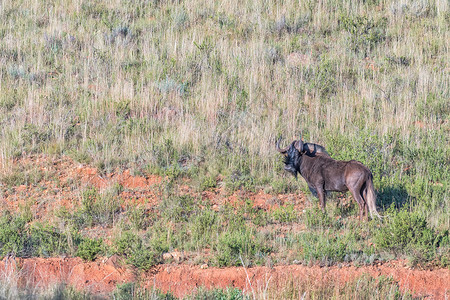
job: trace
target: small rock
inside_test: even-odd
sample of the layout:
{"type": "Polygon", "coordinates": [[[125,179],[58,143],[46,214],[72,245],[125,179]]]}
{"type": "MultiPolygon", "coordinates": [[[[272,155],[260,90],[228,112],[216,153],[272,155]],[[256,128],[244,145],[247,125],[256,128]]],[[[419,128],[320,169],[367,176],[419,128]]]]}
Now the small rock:
{"type": "Polygon", "coordinates": [[[116,268],[120,265],[120,262],[121,258],[116,254],[115,254],[110,257],[106,259],[105,264],[108,265],[112,266],[116,268]]]}
{"type": "Polygon", "coordinates": [[[170,260],[172,258],[172,254],[170,253],[163,253],[162,258],[163,256],[163,260],[170,260]]]}
{"type": "Polygon", "coordinates": [[[162,256],[165,261],[173,259],[175,262],[179,263],[182,259],[182,257],[183,253],[176,250],[175,251],[166,253],[165,252],[162,256]]]}
{"type": "Polygon", "coordinates": [[[207,264],[203,264],[199,267],[202,269],[207,269],[208,267],[208,265],[207,264]]]}

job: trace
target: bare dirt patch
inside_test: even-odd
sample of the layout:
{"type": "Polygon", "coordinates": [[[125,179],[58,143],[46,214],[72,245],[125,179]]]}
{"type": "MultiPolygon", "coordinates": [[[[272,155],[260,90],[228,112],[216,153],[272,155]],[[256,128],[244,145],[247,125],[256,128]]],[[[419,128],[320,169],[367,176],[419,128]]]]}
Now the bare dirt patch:
{"type": "Polygon", "coordinates": [[[300,287],[306,284],[311,285],[324,286],[328,284],[344,284],[365,275],[376,278],[380,276],[390,276],[397,282],[402,290],[412,291],[415,296],[424,296],[430,299],[446,299],[450,293],[449,281],[450,269],[424,270],[412,269],[402,266],[402,262],[390,263],[381,265],[360,267],[350,266],[340,266],[327,267],[295,265],[245,268],[241,267],[221,268],[210,268],[203,266],[181,265],[159,265],[149,272],[138,275],[131,268],[123,267],[113,255],[112,259],[103,258],[93,262],[84,262],[79,258],[34,258],[22,259],[5,258],[0,263],[0,274],[3,280],[8,277],[16,280],[19,286],[39,288],[43,289],[53,286],[58,283],[64,283],[83,291],[87,291],[99,295],[106,295],[114,290],[117,284],[138,281],[148,288],[154,287],[166,292],[170,291],[175,296],[182,297],[191,293],[200,287],[213,288],[220,288],[233,287],[241,289],[246,293],[250,294],[272,289],[281,291],[287,286],[300,287]]]}
{"type": "Polygon", "coordinates": [[[80,258],[26,258],[28,259],[6,257],[0,263],[0,274],[3,280],[16,280],[19,287],[38,289],[46,290],[59,283],[63,283],[72,286],[81,291],[86,291],[96,294],[107,294],[114,290],[115,286],[122,283],[134,281],[135,277],[131,269],[122,268],[113,264],[110,259],[105,259],[94,262],[85,262],[80,258]]]}
{"type": "MultiPolygon", "coordinates": [[[[97,168],[87,165],[77,163],[67,156],[57,158],[43,154],[29,156],[16,161],[12,164],[18,167],[16,172],[27,172],[33,169],[38,178],[37,182],[29,182],[15,186],[3,186],[3,190],[0,194],[0,203],[5,210],[16,211],[29,205],[36,219],[41,219],[53,214],[51,213],[63,206],[70,210],[80,203],[80,190],[87,187],[93,187],[101,191],[116,185],[122,186],[123,190],[120,195],[123,206],[139,203],[149,208],[158,204],[162,196],[162,185],[166,184],[168,179],[157,175],[133,176],[130,170],[117,171],[101,175],[97,168]]],[[[304,207],[306,198],[301,194],[272,195],[263,191],[251,192],[237,191],[230,194],[223,188],[217,188],[199,192],[185,184],[181,184],[178,188],[178,194],[191,195],[198,197],[216,209],[225,204],[236,206],[240,205],[243,199],[249,199],[255,207],[266,210],[272,209],[293,202],[295,209],[301,212],[304,207]]]]}
{"type": "Polygon", "coordinates": [[[450,294],[450,288],[448,284],[450,279],[450,269],[441,269],[432,271],[418,270],[395,266],[384,265],[360,267],[349,266],[341,267],[327,267],[295,265],[277,266],[273,268],[264,267],[246,268],[241,267],[225,268],[215,268],[203,269],[195,266],[161,266],[146,282],[153,282],[156,287],[166,291],[170,290],[175,296],[183,296],[189,291],[193,291],[196,287],[205,286],[209,288],[219,287],[224,288],[230,286],[242,289],[246,292],[260,291],[269,288],[280,290],[286,287],[286,283],[293,283],[296,287],[302,283],[325,285],[332,282],[342,284],[353,280],[365,274],[375,277],[384,276],[392,276],[394,280],[398,282],[401,288],[409,290],[418,296],[426,296],[432,299],[442,299],[450,294]]]}

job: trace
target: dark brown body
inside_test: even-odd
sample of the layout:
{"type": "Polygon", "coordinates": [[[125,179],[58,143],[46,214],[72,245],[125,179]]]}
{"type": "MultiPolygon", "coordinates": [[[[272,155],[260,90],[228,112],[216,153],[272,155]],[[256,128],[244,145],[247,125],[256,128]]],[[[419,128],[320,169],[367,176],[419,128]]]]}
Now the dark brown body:
{"type": "Polygon", "coordinates": [[[280,149],[277,143],[277,150],[285,155],[285,170],[289,171],[296,177],[298,172],[305,180],[311,190],[317,193],[322,210],[325,211],[327,191],[335,191],[344,192],[349,190],[359,205],[359,215],[361,219],[370,212],[371,218],[374,214],[380,217],[376,209],[376,197],[373,184],[372,174],[368,168],[361,163],[355,160],[347,161],[338,161],[333,159],[324,153],[317,153],[314,155],[308,155],[305,149],[302,141],[294,141],[287,149],[280,149]]]}

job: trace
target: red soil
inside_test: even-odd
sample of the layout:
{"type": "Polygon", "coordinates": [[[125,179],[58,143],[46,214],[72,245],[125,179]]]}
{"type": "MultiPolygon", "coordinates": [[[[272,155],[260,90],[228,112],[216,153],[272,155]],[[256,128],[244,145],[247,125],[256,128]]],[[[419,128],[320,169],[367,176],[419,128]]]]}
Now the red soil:
{"type": "Polygon", "coordinates": [[[222,269],[216,268],[202,269],[196,266],[161,266],[156,274],[152,275],[146,282],[164,291],[170,290],[175,296],[184,296],[188,291],[192,291],[197,287],[204,286],[209,288],[233,286],[242,289],[246,292],[259,291],[263,290],[267,287],[278,290],[285,288],[287,282],[315,284],[323,285],[332,282],[343,283],[351,281],[365,274],[375,277],[382,276],[392,276],[394,280],[398,282],[401,288],[413,291],[416,295],[427,296],[431,299],[441,299],[450,296],[450,269],[442,269],[433,271],[417,270],[387,265],[358,267],[327,267],[295,265],[268,267],[258,267],[245,269],[241,267],[228,268],[222,269]]]}
{"type": "Polygon", "coordinates": [[[59,283],[64,283],[83,291],[86,291],[97,294],[108,293],[114,290],[115,286],[122,283],[134,281],[135,279],[131,269],[122,268],[114,265],[113,258],[95,262],[85,262],[80,258],[30,258],[26,259],[16,258],[5,258],[0,263],[0,278],[7,281],[16,280],[19,286],[40,289],[45,289],[53,286],[59,283]]]}
{"type": "MultiPolygon", "coordinates": [[[[64,207],[70,210],[79,205],[81,199],[80,190],[90,186],[95,187],[101,192],[115,185],[119,185],[123,187],[120,197],[123,206],[138,203],[149,209],[156,205],[161,197],[161,187],[168,179],[156,175],[142,176],[131,176],[130,170],[118,171],[106,174],[100,174],[96,168],[76,163],[67,156],[55,159],[46,155],[33,155],[14,162],[14,165],[19,166],[21,170],[37,170],[42,173],[43,179],[37,184],[15,186],[0,193],[0,206],[11,211],[16,211],[29,205],[36,219],[51,219],[54,211],[64,207]]],[[[306,201],[303,195],[297,194],[274,195],[259,191],[255,193],[238,191],[230,195],[222,188],[217,188],[200,193],[201,199],[210,203],[214,210],[226,203],[233,205],[240,205],[243,199],[248,199],[252,201],[254,206],[262,209],[269,210],[291,202],[297,210],[302,211],[306,201]]],[[[198,196],[198,192],[186,185],[181,185],[178,189],[178,193],[198,196]]]]}
{"type": "Polygon", "coordinates": [[[366,274],[375,278],[382,276],[391,276],[399,285],[401,289],[411,291],[417,296],[425,296],[429,299],[446,299],[450,294],[450,269],[440,269],[431,271],[411,269],[391,263],[382,265],[358,267],[351,266],[337,267],[327,267],[295,265],[246,268],[241,267],[221,268],[211,268],[187,265],[161,265],[139,277],[128,268],[121,267],[116,258],[112,257],[108,259],[101,259],[94,262],[84,262],[79,258],[38,258],[18,259],[6,258],[0,262],[0,274],[3,279],[16,280],[19,285],[44,289],[61,282],[73,286],[78,289],[101,295],[105,295],[113,291],[118,284],[140,280],[148,288],[155,287],[165,292],[169,291],[177,297],[182,297],[194,291],[199,287],[214,288],[236,287],[249,294],[266,290],[283,290],[288,283],[301,287],[306,284],[318,287],[333,283],[341,284],[352,281],[366,274]]]}

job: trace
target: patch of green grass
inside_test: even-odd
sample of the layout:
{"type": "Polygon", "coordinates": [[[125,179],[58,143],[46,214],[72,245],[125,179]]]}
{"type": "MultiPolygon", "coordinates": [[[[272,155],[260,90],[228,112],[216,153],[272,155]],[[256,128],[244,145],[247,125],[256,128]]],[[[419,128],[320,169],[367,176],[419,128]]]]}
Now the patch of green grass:
{"type": "Polygon", "coordinates": [[[196,291],[185,297],[186,300],[203,299],[210,299],[233,300],[239,300],[250,299],[250,297],[244,294],[242,290],[235,288],[230,287],[224,289],[218,288],[208,289],[204,288],[200,288],[196,291]]]}
{"type": "Polygon", "coordinates": [[[214,188],[217,186],[217,182],[215,177],[211,175],[207,176],[205,176],[205,177],[201,179],[200,185],[199,189],[201,190],[199,191],[203,191],[214,188]]]}
{"type": "Polygon", "coordinates": [[[312,280],[297,281],[291,280],[285,284],[283,288],[269,291],[269,295],[280,298],[287,299],[296,299],[307,296],[312,299],[330,299],[335,297],[341,299],[371,299],[375,296],[384,299],[423,299],[423,297],[416,297],[408,290],[401,289],[400,284],[391,277],[381,276],[375,279],[366,273],[352,280],[343,283],[337,282],[328,282],[325,284],[312,280]]]}
{"type": "Polygon", "coordinates": [[[386,37],[386,30],[388,19],[384,17],[375,20],[366,16],[355,16],[341,15],[338,21],[341,28],[350,34],[351,40],[350,47],[353,51],[362,53],[363,57],[367,57],[376,45],[384,41],[386,37]]]}
{"type": "Polygon", "coordinates": [[[4,256],[9,254],[13,254],[18,257],[27,257],[31,256],[48,257],[71,253],[71,247],[78,248],[85,240],[79,233],[71,231],[67,232],[62,232],[57,228],[51,225],[36,222],[31,225],[27,222],[29,221],[21,215],[13,216],[10,212],[5,211],[0,218],[0,256],[4,256]]]}
{"type": "Polygon", "coordinates": [[[191,215],[194,211],[195,207],[195,200],[192,196],[188,195],[184,195],[180,196],[176,195],[169,195],[163,198],[159,206],[159,210],[164,218],[177,222],[182,221],[186,221],[191,215]]]}
{"type": "Polygon", "coordinates": [[[128,231],[124,231],[119,237],[115,239],[113,247],[114,248],[114,252],[125,257],[127,262],[137,268],[143,270],[147,270],[158,262],[157,258],[157,254],[144,244],[144,240],[136,234],[128,231]]]}
{"type": "Polygon", "coordinates": [[[219,237],[214,249],[215,251],[214,260],[218,266],[236,266],[244,264],[246,267],[250,264],[259,264],[263,262],[270,250],[270,249],[262,237],[253,229],[244,226],[244,227],[238,230],[228,231],[224,231],[219,237]]]}
{"type": "Polygon", "coordinates": [[[169,292],[165,293],[155,289],[149,290],[143,288],[138,284],[134,282],[130,282],[128,283],[118,284],[112,294],[113,298],[118,300],[141,299],[169,300],[173,300],[178,299],[169,292]]]}
{"type": "Polygon", "coordinates": [[[17,166],[13,166],[12,170],[6,173],[1,176],[0,181],[2,183],[8,187],[11,187],[23,185],[35,185],[44,180],[48,180],[52,178],[54,174],[50,172],[43,171],[38,168],[34,167],[27,167],[21,165],[17,166]]]}
{"type": "Polygon", "coordinates": [[[152,217],[150,212],[146,211],[145,207],[141,205],[132,205],[126,210],[126,214],[133,228],[137,230],[141,230],[145,229],[150,225],[152,217]]]}
{"type": "Polygon", "coordinates": [[[286,206],[281,206],[275,209],[271,212],[272,218],[274,223],[283,223],[281,224],[288,223],[292,223],[298,221],[299,218],[298,213],[294,208],[295,207],[291,204],[286,206]]]}
{"type": "Polygon", "coordinates": [[[450,238],[448,230],[438,231],[430,227],[427,222],[425,217],[418,212],[411,211],[407,209],[402,209],[398,211],[391,207],[388,212],[385,223],[374,235],[374,240],[379,250],[391,251],[398,255],[405,255],[413,260],[411,262],[428,262],[434,259],[438,259],[442,265],[448,264],[450,260],[448,248],[450,248],[450,238]]]}
{"type": "Polygon", "coordinates": [[[304,214],[302,215],[303,221],[309,228],[325,228],[330,227],[339,228],[341,225],[340,221],[338,220],[333,219],[332,217],[328,215],[327,210],[324,214],[322,211],[316,204],[313,208],[309,208],[305,210],[304,214]]]}
{"type": "Polygon", "coordinates": [[[19,255],[23,253],[25,249],[26,241],[26,232],[25,226],[27,222],[25,219],[19,216],[14,218],[7,210],[0,219],[0,247],[1,251],[0,253],[3,257],[9,253],[14,253],[15,255],[19,255]]]}
{"type": "Polygon", "coordinates": [[[81,192],[81,207],[68,216],[78,228],[91,227],[95,225],[111,226],[114,224],[115,218],[121,208],[119,195],[123,187],[117,184],[99,193],[97,189],[93,187],[88,187],[81,192]]]}
{"type": "Polygon", "coordinates": [[[307,232],[297,235],[298,242],[298,246],[301,250],[301,254],[299,254],[299,258],[306,262],[317,262],[326,265],[331,265],[337,262],[343,262],[345,258],[349,258],[355,251],[357,241],[353,234],[345,233],[342,235],[337,231],[327,231],[324,230],[316,232],[307,232]]]}
{"type": "MultiPolygon", "coordinates": [[[[54,227],[49,225],[44,225],[40,223],[35,223],[37,224],[31,226],[30,231],[27,237],[27,244],[30,252],[33,256],[46,257],[51,257],[60,254],[69,253],[69,248],[67,236],[63,233],[62,233],[54,227]]],[[[75,238],[75,243],[78,243],[77,238],[75,238]]]]}
{"type": "Polygon", "coordinates": [[[210,209],[206,208],[197,213],[189,222],[189,229],[191,236],[191,243],[194,248],[199,250],[211,246],[214,239],[214,233],[218,232],[219,226],[218,219],[218,213],[210,209]]]}
{"type": "Polygon", "coordinates": [[[93,261],[102,251],[104,249],[102,240],[98,240],[86,238],[84,238],[82,242],[78,245],[78,250],[77,248],[76,256],[80,257],[84,260],[93,261]]]}

